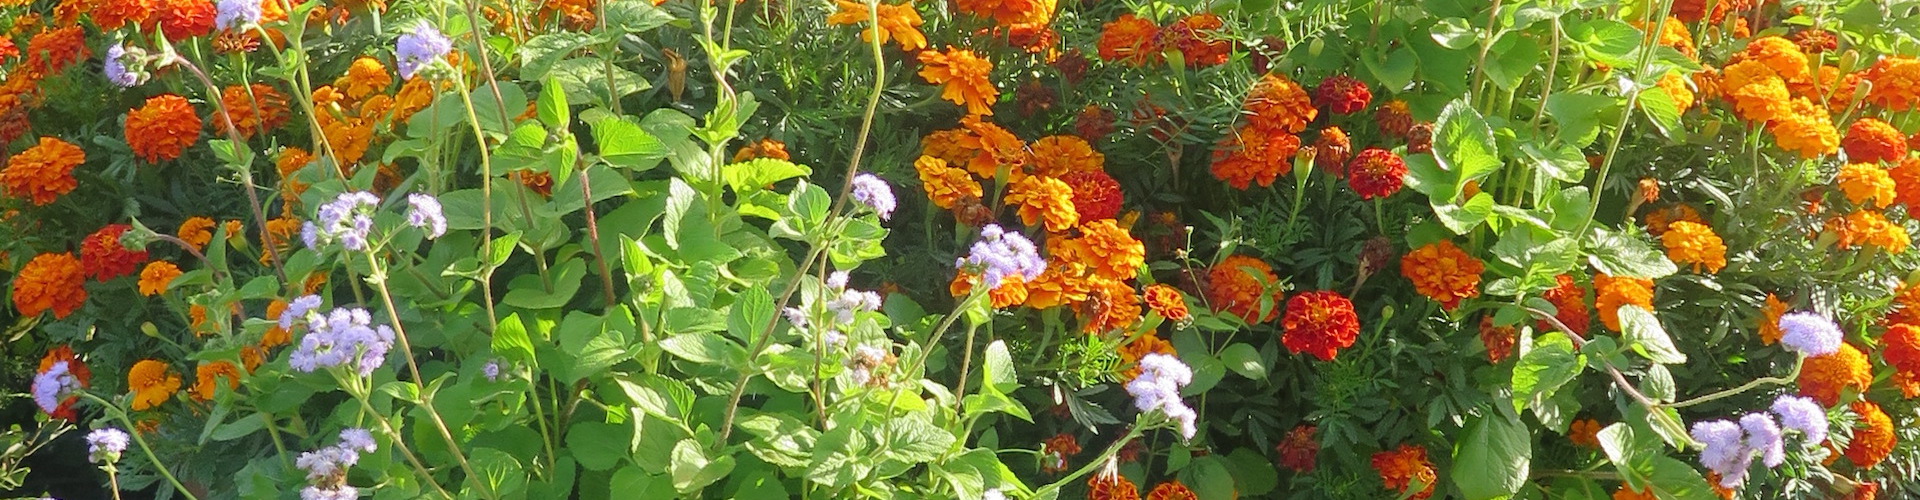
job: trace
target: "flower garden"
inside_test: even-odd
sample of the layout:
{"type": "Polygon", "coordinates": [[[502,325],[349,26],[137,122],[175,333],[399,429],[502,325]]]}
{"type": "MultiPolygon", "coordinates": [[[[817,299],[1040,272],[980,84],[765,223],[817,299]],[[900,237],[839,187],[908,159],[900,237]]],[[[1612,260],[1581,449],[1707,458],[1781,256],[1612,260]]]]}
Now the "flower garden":
{"type": "Polygon", "coordinates": [[[1920,492],[1920,263],[1909,250],[1920,193],[1920,1],[1898,0],[1073,1],[1040,0],[0,0],[0,270],[8,299],[0,413],[0,497],[81,499],[1147,498],[1524,499],[1909,498],[1920,492]]]}

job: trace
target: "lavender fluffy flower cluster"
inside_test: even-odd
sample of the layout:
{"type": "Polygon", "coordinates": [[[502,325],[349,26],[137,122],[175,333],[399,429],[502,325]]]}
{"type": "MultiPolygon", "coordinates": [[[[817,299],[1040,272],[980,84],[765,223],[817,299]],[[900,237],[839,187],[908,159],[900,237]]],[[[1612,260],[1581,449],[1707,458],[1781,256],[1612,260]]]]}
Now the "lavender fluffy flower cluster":
{"type": "Polygon", "coordinates": [[[355,369],[360,376],[367,376],[384,364],[386,355],[392,347],[395,339],[393,330],[387,325],[373,325],[370,313],[363,308],[337,308],[326,314],[309,314],[307,318],[308,331],[297,348],[290,356],[290,365],[299,371],[312,372],[322,368],[345,367],[355,369]]]}
{"type": "Polygon", "coordinates": [[[423,23],[416,28],[398,37],[396,44],[396,53],[398,72],[403,79],[410,79],[421,69],[450,52],[452,48],[451,41],[436,28],[430,24],[423,23]]]}
{"type": "Polygon", "coordinates": [[[897,207],[897,201],[891,188],[885,181],[874,175],[862,173],[856,176],[852,182],[852,198],[874,209],[882,220],[890,220],[891,215],[897,207]]]}
{"type": "Polygon", "coordinates": [[[373,193],[363,191],[342,193],[333,201],[321,206],[314,221],[305,222],[302,229],[302,237],[307,247],[318,250],[325,245],[337,242],[348,251],[363,251],[367,249],[373,224],[371,212],[381,201],[373,193]]]}
{"type": "Polygon", "coordinates": [[[964,270],[980,273],[983,286],[988,290],[997,288],[1004,278],[1017,275],[1028,281],[1035,279],[1045,270],[1046,262],[1040,257],[1034,244],[1019,232],[1007,232],[997,224],[989,224],[981,229],[980,239],[972,245],[969,255],[957,261],[956,266],[964,270]]]}
{"type": "Polygon", "coordinates": [[[1723,419],[1696,423],[1691,430],[1692,437],[1705,445],[1699,456],[1703,466],[1719,474],[1721,487],[1734,488],[1744,482],[1753,461],[1757,458],[1768,468],[1779,467],[1785,460],[1784,430],[1798,431],[1804,435],[1807,443],[1818,443],[1825,439],[1828,429],[1828,423],[1825,413],[1818,404],[1807,398],[1782,394],[1771,406],[1772,413],[1760,412],[1746,414],[1736,422],[1723,419]]]}
{"type": "Polygon", "coordinates": [[[855,385],[866,385],[873,381],[872,371],[884,365],[886,361],[887,351],[879,347],[871,345],[861,345],[855,348],[854,356],[846,362],[851,369],[848,376],[855,385]]]}
{"type": "Polygon", "coordinates": [[[1138,361],[1139,375],[1124,386],[1133,397],[1136,408],[1143,413],[1158,410],[1171,420],[1177,423],[1183,437],[1190,440],[1197,431],[1196,422],[1197,414],[1181,400],[1180,389],[1192,382],[1192,371],[1188,366],[1172,356],[1157,353],[1144,356],[1138,361]]]}
{"type": "Polygon", "coordinates": [[[107,427],[91,431],[85,436],[85,440],[88,444],[89,458],[93,463],[110,463],[117,462],[122,453],[126,450],[130,440],[129,434],[118,428],[107,427]]]}
{"type": "Polygon", "coordinates": [[[849,285],[850,275],[844,271],[837,271],[829,275],[825,283],[827,288],[825,296],[831,297],[822,304],[826,312],[832,314],[829,325],[809,320],[809,311],[815,311],[815,299],[810,297],[799,307],[786,309],[783,313],[787,320],[797,328],[806,328],[810,326],[817,326],[823,329],[823,341],[827,343],[829,349],[835,349],[845,339],[842,330],[853,324],[858,312],[867,311],[876,311],[882,306],[882,298],[876,292],[851,289],[849,285]]]}
{"type": "Polygon", "coordinates": [[[79,380],[70,372],[69,361],[59,361],[54,363],[46,370],[36,375],[30,391],[35,402],[43,412],[51,415],[57,412],[62,402],[74,391],[80,388],[79,380]]]}
{"type": "Polygon", "coordinates": [[[217,4],[217,12],[215,26],[221,29],[237,29],[249,25],[258,23],[262,16],[261,2],[250,0],[220,0],[217,4]]]}
{"type": "Polygon", "coordinates": [[[103,60],[103,71],[108,80],[115,85],[122,88],[130,88],[139,84],[142,76],[139,72],[133,71],[127,65],[129,53],[124,43],[117,43],[108,48],[103,60]]]}
{"type": "Polygon", "coordinates": [[[420,193],[415,193],[408,196],[409,208],[407,215],[408,224],[424,230],[428,239],[434,239],[445,234],[448,227],[442,206],[438,199],[431,195],[420,193]]]}
{"type": "Polygon", "coordinates": [[[1794,312],[1782,315],[1778,325],[1782,332],[1781,342],[1793,350],[1809,357],[1828,355],[1838,351],[1841,343],[1843,335],[1839,327],[1829,318],[1812,312],[1794,312]]]}
{"type": "Polygon", "coordinates": [[[301,454],[296,460],[296,466],[306,471],[309,485],[301,490],[301,500],[349,500],[357,498],[359,490],[345,483],[346,470],[356,464],[362,453],[377,451],[378,447],[370,432],[364,429],[351,428],[341,431],[338,444],[301,454]]]}

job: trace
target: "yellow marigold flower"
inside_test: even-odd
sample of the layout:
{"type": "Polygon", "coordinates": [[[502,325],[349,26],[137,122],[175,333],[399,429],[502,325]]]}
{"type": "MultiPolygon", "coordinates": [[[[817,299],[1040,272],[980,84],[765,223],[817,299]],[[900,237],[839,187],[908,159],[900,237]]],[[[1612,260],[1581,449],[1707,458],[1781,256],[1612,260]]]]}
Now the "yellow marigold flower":
{"type": "Polygon", "coordinates": [[[1208,300],[1215,311],[1240,317],[1247,323],[1255,324],[1273,320],[1279,314],[1284,297],[1280,281],[1266,262],[1250,256],[1231,255],[1209,269],[1206,293],[1208,300]]]}
{"type": "Polygon", "coordinates": [[[134,364],[128,373],[128,388],[135,393],[131,408],[135,411],[143,411],[157,406],[171,399],[173,393],[180,389],[182,381],[179,375],[171,372],[167,363],[146,358],[134,364]]]}
{"type": "Polygon", "coordinates": [[[1077,311],[1082,324],[1082,331],[1088,333],[1099,333],[1125,329],[1139,321],[1142,311],[1139,295],[1125,281],[1095,277],[1089,280],[1089,300],[1077,311]]]}
{"type": "Polygon", "coordinates": [[[1808,78],[1809,66],[1807,57],[1796,44],[1785,38],[1777,36],[1767,36],[1752,40],[1743,50],[1735,54],[1731,60],[1735,62],[1754,61],[1763,64],[1784,80],[1799,80],[1808,78]]]}
{"type": "Polygon", "coordinates": [[[1867,102],[1896,111],[1910,110],[1920,103],[1920,60],[1910,57],[1886,57],[1881,59],[1865,72],[1864,79],[1872,84],[1866,98],[1867,102]]]}
{"type": "Polygon", "coordinates": [[[1797,381],[1800,393],[1819,401],[1822,405],[1830,407],[1839,404],[1844,390],[1850,388],[1857,392],[1865,392],[1873,380],[1871,367],[1865,354],[1849,343],[1842,343],[1839,350],[1831,354],[1806,358],[1797,381]]]}
{"type": "Polygon", "coordinates": [[[1604,325],[1610,329],[1620,331],[1618,309],[1624,306],[1637,306],[1652,311],[1653,284],[1652,280],[1639,278],[1625,277],[1618,278],[1603,274],[1596,274],[1593,281],[1596,294],[1595,306],[1604,325]]]}
{"type": "Polygon", "coordinates": [[[1308,94],[1298,83],[1276,73],[1268,73],[1253,85],[1242,107],[1252,115],[1247,118],[1254,127],[1297,134],[1304,130],[1307,124],[1317,117],[1318,110],[1314,107],[1308,94]]]}
{"type": "Polygon", "coordinates": [[[197,143],[203,123],[188,101],[183,97],[173,94],[164,94],[147,99],[142,107],[129,111],[125,119],[124,132],[125,138],[134,153],[150,163],[178,158],[186,147],[197,143]]]}
{"type": "Polygon", "coordinates": [[[1005,203],[1010,206],[1016,206],[1023,223],[1030,227],[1035,226],[1044,220],[1046,229],[1053,232],[1061,232],[1071,229],[1078,224],[1078,214],[1072,202],[1072,190],[1068,185],[1056,178],[1035,176],[1029,176],[1021,180],[1013,183],[1005,198],[1005,203]]]}
{"type": "Polygon", "coordinates": [[[187,218],[179,226],[176,232],[177,237],[197,250],[204,249],[207,244],[211,242],[213,235],[212,230],[215,224],[211,218],[195,216],[187,218]]]}
{"type": "Polygon", "coordinates": [[[227,235],[228,242],[236,246],[244,246],[246,241],[244,224],[238,220],[227,220],[221,224],[227,235]]]}
{"type": "Polygon", "coordinates": [[[929,83],[943,86],[941,98],[966,107],[969,115],[993,115],[991,106],[998,101],[999,92],[990,79],[993,63],[969,50],[949,47],[944,51],[925,50],[919,53],[918,58],[922,65],[919,75],[929,83]]]}
{"type": "Polygon", "coordinates": [[[1703,224],[1682,221],[1672,223],[1667,231],[1661,238],[1669,259],[1678,264],[1691,264],[1694,272],[1698,272],[1704,267],[1708,273],[1713,273],[1725,267],[1726,263],[1725,253],[1726,249],[1722,240],[1711,228],[1703,224]]]}
{"type": "Polygon", "coordinates": [[[71,172],[85,161],[85,152],[78,147],[63,140],[51,137],[41,137],[36,145],[25,150],[9,159],[4,169],[0,171],[0,184],[8,195],[26,198],[38,207],[50,204],[77,187],[77,182],[71,172]]]}
{"type": "Polygon", "coordinates": [[[1870,246],[1879,247],[1891,253],[1903,253],[1910,243],[1910,238],[1904,227],[1891,222],[1878,212],[1862,209],[1841,217],[1834,217],[1826,220],[1823,229],[1836,235],[1836,245],[1843,250],[1851,249],[1858,246],[1870,246]]]}
{"type": "Polygon", "coordinates": [[[238,367],[228,361],[221,360],[202,363],[196,370],[196,382],[189,391],[192,398],[198,401],[209,401],[214,398],[220,379],[224,379],[229,390],[237,391],[240,386],[240,375],[238,367]]]}
{"type": "MultiPolygon", "coordinates": [[[[880,4],[875,7],[880,19],[877,27],[870,27],[862,32],[862,40],[871,41],[877,32],[881,43],[886,43],[891,39],[897,39],[903,51],[911,52],[928,47],[927,39],[918,27],[925,23],[910,2],[896,5],[880,4]]],[[[869,21],[869,10],[866,4],[844,0],[836,0],[839,10],[827,18],[828,25],[851,25],[869,21]]]]}
{"type": "Polygon", "coordinates": [[[1725,93],[1734,101],[1736,114],[1750,122],[1770,122],[1790,112],[1789,93],[1783,81],[1776,77],[1768,77],[1746,85],[1733,88],[1725,93]]]}
{"type": "Polygon", "coordinates": [[[1687,79],[1678,71],[1670,71],[1657,82],[1657,87],[1667,92],[1669,96],[1673,101],[1677,109],[1683,112],[1691,108],[1695,102],[1695,95],[1688,87],[1687,79]]]}
{"type": "Polygon", "coordinates": [[[1758,321],[1758,335],[1764,345],[1772,345],[1779,341],[1784,333],[1779,326],[1779,321],[1782,316],[1789,311],[1788,304],[1782,301],[1774,293],[1768,293],[1758,321]]]}
{"type": "Polygon", "coordinates": [[[51,310],[56,318],[64,319],[82,306],[87,301],[88,293],[84,287],[85,272],[81,262],[70,253],[44,253],[36,256],[17,272],[13,280],[13,300],[21,315],[27,317],[37,316],[43,312],[51,310]]]}
{"type": "Polygon", "coordinates": [[[915,160],[914,165],[929,199],[937,206],[943,209],[951,209],[963,199],[980,199],[983,195],[983,188],[966,170],[950,167],[948,162],[937,157],[924,155],[915,160]]]}
{"type": "Polygon", "coordinates": [[[1458,306],[1462,299],[1476,297],[1480,294],[1478,288],[1485,265],[1446,239],[1413,250],[1402,258],[1401,271],[1413,284],[1418,292],[1441,303],[1445,308],[1450,310],[1458,306]]]}
{"type": "Polygon", "coordinates": [[[1812,158],[1837,152],[1840,142],[1839,135],[1826,108],[1813,103],[1805,97],[1796,97],[1790,103],[1789,112],[1775,118],[1769,125],[1775,136],[1777,144],[1784,150],[1797,152],[1804,158],[1812,158]]]}
{"type": "Polygon", "coordinates": [[[1120,226],[1113,219],[1104,219],[1090,222],[1080,227],[1080,236],[1069,238],[1056,236],[1050,239],[1049,250],[1063,260],[1084,264],[1097,276],[1111,280],[1124,281],[1134,278],[1144,265],[1145,251],[1143,242],[1132,237],[1129,230],[1120,226]]]}
{"type": "Polygon", "coordinates": [[[190,325],[190,329],[198,336],[203,336],[209,332],[208,310],[204,305],[198,304],[194,304],[189,307],[188,313],[190,325]]]}
{"type": "Polygon", "coordinates": [[[1863,207],[1886,207],[1896,200],[1896,184],[1887,171],[1875,165],[1863,163],[1856,163],[1843,166],[1836,177],[1835,183],[1850,202],[1863,207]]]}
{"type": "Polygon", "coordinates": [[[334,85],[352,99],[361,99],[373,94],[383,92],[392,85],[393,80],[386,67],[378,60],[371,57],[361,56],[353,61],[345,74],[335,80],[334,85]]]}
{"type": "Polygon", "coordinates": [[[146,265],[140,275],[138,290],[144,296],[153,296],[165,293],[169,288],[171,282],[183,273],[177,266],[170,262],[164,261],[155,261],[146,265]]]}
{"type": "Polygon", "coordinates": [[[1071,173],[1097,171],[1104,171],[1104,155],[1094,149],[1086,140],[1076,136],[1066,135],[1055,135],[1038,139],[1032,143],[1030,173],[1051,177],[1061,177],[1071,173]]]}

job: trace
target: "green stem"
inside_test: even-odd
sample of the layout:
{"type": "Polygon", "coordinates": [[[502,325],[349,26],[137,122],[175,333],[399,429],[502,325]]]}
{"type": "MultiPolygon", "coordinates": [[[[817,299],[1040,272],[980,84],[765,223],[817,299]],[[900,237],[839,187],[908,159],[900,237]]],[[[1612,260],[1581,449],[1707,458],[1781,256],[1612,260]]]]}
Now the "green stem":
{"type": "MultiPolygon", "coordinates": [[[[1622,141],[1627,132],[1627,127],[1637,108],[1638,99],[1643,89],[1636,89],[1628,94],[1628,99],[1618,122],[1592,189],[1592,199],[1588,213],[1589,217],[1574,234],[1583,238],[1597,214],[1597,209],[1603,197],[1601,195],[1612,166],[1616,159],[1622,141]]],[[[1636,79],[1646,72],[1655,51],[1650,49],[1657,40],[1658,33],[1654,31],[1653,36],[1638,41],[1649,48],[1641,51],[1634,75],[1636,79]]],[[[1660,6],[1657,11],[1650,10],[1643,18],[1643,25],[1659,29],[1654,20],[1666,18],[1671,8],[1672,0],[1659,1],[1660,6]]]]}
{"type": "Polygon", "coordinates": [[[1792,369],[1787,375],[1780,377],[1765,377],[1756,379],[1740,386],[1687,400],[1663,405],[1669,408],[1681,408],[1700,404],[1740,394],[1753,389],[1768,385],[1783,385],[1792,383],[1796,381],[1804,364],[1805,357],[1801,356],[1795,363],[1792,369]]]}
{"type": "Polygon", "coordinates": [[[490,499],[498,499],[498,493],[493,491],[486,482],[477,480],[479,476],[474,472],[459,444],[452,436],[442,418],[434,407],[430,398],[425,390],[427,383],[418,370],[418,364],[410,346],[407,334],[387,284],[388,276],[383,266],[371,249],[365,253],[369,259],[370,273],[370,281],[373,281],[392,323],[399,349],[403,354],[412,381],[422,389],[422,400],[419,405],[429,417],[437,432],[447,445],[448,450],[457,460],[460,467],[467,477],[476,479],[476,483],[481,485],[480,490],[483,496],[490,499]]]}
{"type": "Polygon", "coordinates": [[[975,335],[981,325],[970,321],[963,344],[964,348],[961,369],[955,392],[956,398],[956,413],[964,414],[961,410],[961,403],[964,399],[969,380],[971,360],[973,356],[975,335]]]}
{"type": "MultiPolygon", "coordinates": [[[[129,434],[155,468],[169,483],[174,489],[183,495],[189,500],[198,500],[198,497],[184,486],[164,463],[160,461],[129,416],[117,406],[99,397],[87,392],[79,392],[81,396],[98,404],[120,420],[129,434]]],[[[115,487],[116,495],[119,490],[115,487]]]]}
{"type": "Polygon", "coordinates": [[[1057,481],[1035,491],[1034,498],[1045,498],[1050,496],[1057,496],[1057,492],[1066,484],[1074,483],[1097,468],[1102,466],[1132,440],[1142,435],[1142,428],[1136,423],[1127,433],[1113,443],[1096,458],[1069,475],[1063,477],[1057,481]]]}
{"type": "Polygon", "coordinates": [[[432,486],[443,498],[451,499],[455,498],[436,481],[431,473],[406,444],[406,438],[399,434],[382,414],[372,407],[364,391],[355,388],[349,391],[361,405],[366,413],[374,416],[374,420],[378,421],[383,432],[388,435],[395,447],[415,470],[421,481],[432,486]]]}

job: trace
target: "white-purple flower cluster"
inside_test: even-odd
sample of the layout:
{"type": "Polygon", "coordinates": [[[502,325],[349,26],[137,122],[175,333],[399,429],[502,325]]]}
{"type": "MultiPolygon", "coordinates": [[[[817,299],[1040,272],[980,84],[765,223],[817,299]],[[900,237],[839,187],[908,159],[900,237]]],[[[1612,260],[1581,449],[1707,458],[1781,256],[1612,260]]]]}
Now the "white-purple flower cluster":
{"type": "Polygon", "coordinates": [[[290,356],[289,362],[292,367],[302,372],[312,372],[322,368],[347,367],[355,370],[361,376],[367,376],[384,364],[385,358],[395,339],[393,330],[387,325],[373,325],[368,310],[360,308],[337,308],[326,314],[310,314],[307,318],[308,331],[295,351],[290,356]]]}
{"type": "Polygon", "coordinates": [[[357,498],[358,490],[345,484],[346,471],[358,461],[361,453],[377,451],[377,446],[370,432],[364,429],[350,428],[340,432],[338,444],[301,454],[296,460],[296,466],[306,471],[309,485],[301,490],[301,500],[349,500],[357,498]]]}
{"type": "Polygon", "coordinates": [[[127,65],[128,53],[124,43],[116,43],[108,48],[103,58],[103,71],[107,79],[115,85],[124,88],[130,88],[139,84],[141,78],[140,72],[130,71],[127,65]]]}
{"type": "Polygon", "coordinates": [[[886,361],[887,351],[879,347],[864,344],[855,348],[854,356],[846,362],[852,368],[848,375],[855,385],[866,385],[872,381],[872,370],[883,365],[886,361]]]}
{"type": "Polygon", "coordinates": [[[999,488],[995,488],[984,490],[981,500],[1004,500],[1006,498],[999,488]]]}
{"type": "Polygon", "coordinates": [[[490,381],[495,382],[499,381],[502,371],[501,363],[497,360],[490,360],[482,366],[483,375],[490,381]]]}
{"type": "Polygon", "coordinates": [[[408,201],[410,206],[407,215],[408,224],[424,230],[428,239],[435,239],[447,232],[447,223],[441,203],[434,196],[421,193],[409,194],[408,201]]]}
{"type": "Polygon", "coordinates": [[[889,220],[897,205],[897,201],[891,188],[885,181],[874,175],[862,173],[856,176],[852,181],[852,198],[874,209],[882,220],[889,220]]]}
{"type": "Polygon", "coordinates": [[[317,250],[323,246],[337,242],[345,249],[351,251],[363,251],[367,249],[373,224],[371,214],[381,200],[373,193],[361,191],[341,194],[333,201],[321,206],[314,221],[306,222],[302,229],[302,238],[308,247],[317,250]]]}
{"type": "Polygon", "coordinates": [[[1136,408],[1143,413],[1158,410],[1178,425],[1183,438],[1191,439],[1197,431],[1196,422],[1197,414],[1181,400],[1180,389],[1192,381],[1192,370],[1176,357],[1155,353],[1144,356],[1138,361],[1139,375],[1124,386],[1133,397],[1136,408]]]}
{"type": "Polygon", "coordinates": [[[396,42],[396,54],[398,70],[403,79],[411,79],[419,70],[448,53],[452,48],[451,41],[431,24],[423,23],[413,30],[399,36],[396,42]]]}
{"type": "Polygon", "coordinates": [[[126,450],[131,437],[124,431],[117,428],[108,427],[91,431],[85,436],[85,440],[88,444],[89,460],[95,463],[110,463],[117,462],[121,455],[126,450]]]}
{"type": "Polygon", "coordinates": [[[1794,350],[1810,357],[1827,355],[1838,351],[1841,343],[1843,335],[1839,327],[1829,318],[1812,312],[1794,312],[1783,315],[1778,322],[1782,332],[1781,343],[1794,350]]]}
{"type": "Polygon", "coordinates": [[[258,23],[262,16],[261,2],[253,0],[220,0],[217,4],[217,12],[215,26],[221,29],[240,29],[246,26],[258,23]]]}
{"type": "Polygon", "coordinates": [[[279,327],[284,330],[291,330],[297,321],[305,321],[310,312],[315,311],[323,305],[323,299],[317,295],[305,295],[297,298],[290,302],[288,306],[277,319],[279,327]]]}
{"type": "Polygon", "coordinates": [[[70,372],[69,361],[59,361],[54,363],[46,370],[36,375],[31,387],[31,393],[35,402],[43,412],[51,415],[57,411],[63,401],[74,391],[80,388],[79,380],[70,372]]]}
{"type": "Polygon", "coordinates": [[[1005,277],[1017,275],[1028,281],[1035,279],[1045,270],[1046,261],[1040,257],[1034,244],[1019,232],[1006,232],[998,224],[989,224],[981,229],[980,239],[972,245],[969,255],[957,261],[956,266],[967,271],[980,273],[983,287],[987,290],[996,289],[1005,277]]]}
{"type": "Polygon", "coordinates": [[[1825,411],[1818,403],[1807,397],[1784,394],[1777,398],[1771,407],[1772,411],[1779,416],[1782,427],[1803,433],[1807,443],[1820,443],[1825,441],[1829,430],[1829,421],[1825,411]]]}
{"type": "Polygon", "coordinates": [[[882,304],[882,297],[876,292],[851,289],[849,285],[850,275],[844,271],[836,271],[827,277],[824,295],[830,297],[822,305],[827,313],[831,313],[830,325],[808,320],[810,311],[816,311],[814,298],[808,297],[800,307],[792,307],[782,311],[785,318],[796,328],[818,327],[822,329],[822,339],[828,350],[835,350],[844,339],[843,330],[854,323],[857,312],[878,310],[882,304]]]}

